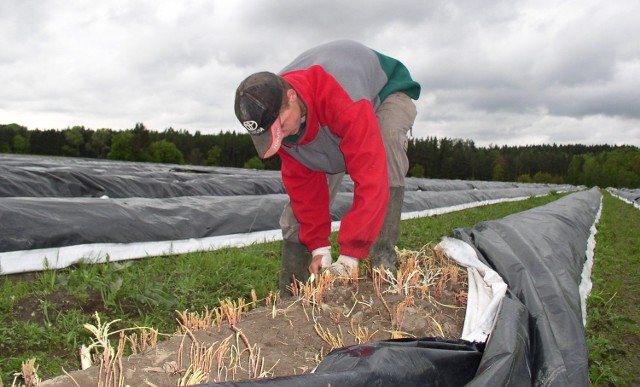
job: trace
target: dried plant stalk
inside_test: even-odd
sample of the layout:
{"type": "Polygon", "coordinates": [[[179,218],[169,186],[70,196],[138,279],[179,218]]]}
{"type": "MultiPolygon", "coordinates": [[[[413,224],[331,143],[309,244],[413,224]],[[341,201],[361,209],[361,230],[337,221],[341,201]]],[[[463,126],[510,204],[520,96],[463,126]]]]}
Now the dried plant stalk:
{"type": "Polygon", "coordinates": [[[406,296],[404,300],[398,304],[396,308],[395,321],[393,325],[395,330],[400,330],[404,321],[404,319],[407,307],[414,304],[414,300],[413,296],[406,296]]]}
{"type": "Polygon", "coordinates": [[[382,266],[373,269],[371,273],[372,284],[375,292],[378,297],[382,299],[383,293],[383,289],[382,287],[384,283],[388,283],[388,277],[387,273],[382,266]]]}
{"type": "Polygon", "coordinates": [[[273,291],[270,291],[269,294],[265,300],[265,305],[268,306],[275,305],[277,300],[276,295],[273,291]]]}
{"type": "Polygon", "coordinates": [[[258,305],[258,300],[257,295],[255,289],[251,289],[251,296],[253,308],[256,308],[258,305]]]}
{"type": "Polygon", "coordinates": [[[325,331],[323,327],[317,322],[314,326],[316,333],[320,336],[322,340],[329,344],[332,350],[338,348],[344,347],[344,342],[342,332],[340,326],[338,326],[338,332],[336,336],[332,334],[327,330],[325,331]]]}
{"type": "Polygon", "coordinates": [[[220,308],[223,318],[227,320],[231,326],[236,324],[240,321],[242,317],[242,313],[248,311],[248,306],[243,298],[238,298],[237,303],[229,298],[220,301],[220,308]]]}
{"type": "Polygon", "coordinates": [[[231,325],[231,329],[241,338],[246,347],[249,352],[249,369],[251,370],[255,368],[256,364],[256,358],[255,358],[253,349],[250,344],[248,339],[244,333],[238,328],[234,325],[231,325]]]}
{"type": "Polygon", "coordinates": [[[368,327],[362,327],[358,324],[356,329],[354,326],[353,320],[351,320],[351,329],[349,332],[355,339],[358,344],[362,344],[370,342],[372,338],[378,331],[372,332],[374,333],[369,333],[368,327]]]}
{"type": "Polygon", "coordinates": [[[214,311],[209,311],[206,306],[205,309],[202,313],[194,312],[188,312],[188,310],[184,310],[183,312],[175,311],[180,319],[179,323],[180,329],[179,334],[185,333],[184,329],[188,329],[192,332],[209,329],[213,325],[214,311]]]}
{"type": "Polygon", "coordinates": [[[468,299],[468,292],[462,289],[457,293],[456,298],[456,300],[462,305],[467,305],[468,299]]]}
{"type": "Polygon", "coordinates": [[[206,376],[202,370],[194,367],[191,364],[186,371],[184,376],[180,378],[178,382],[178,386],[189,386],[199,384],[206,382],[206,376]]]}
{"type": "Polygon", "coordinates": [[[89,330],[94,336],[91,344],[87,347],[88,351],[95,349],[97,353],[99,366],[98,379],[98,387],[102,387],[123,386],[122,358],[125,342],[124,333],[120,330],[120,338],[118,347],[116,353],[109,340],[110,333],[109,330],[111,325],[121,320],[114,320],[108,323],[102,324],[98,313],[96,311],[95,318],[97,323],[95,326],[90,324],[84,324],[85,329],[89,330]]]}
{"type": "Polygon", "coordinates": [[[215,382],[219,382],[226,381],[228,373],[228,368],[225,363],[225,359],[230,359],[229,351],[230,349],[230,341],[233,336],[229,336],[219,345],[218,349],[215,354],[216,370],[216,377],[215,382]],[[224,372],[224,377],[222,376],[224,372]]]}
{"type": "MultiPolygon", "coordinates": [[[[35,387],[40,386],[41,380],[37,374],[38,366],[35,365],[36,359],[35,357],[24,361],[21,365],[21,372],[14,374],[15,376],[12,386],[17,386],[16,382],[18,377],[20,377],[23,379],[25,387],[35,387]]],[[[0,386],[2,385],[0,377],[0,386]]]]}
{"type": "Polygon", "coordinates": [[[126,339],[130,344],[132,354],[142,353],[149,348],[154,348],[157,344],[159,332],[152,328],[140,328],[140,332],[139,336],[134,332],[127,336],[126,335],[126,339]]]}

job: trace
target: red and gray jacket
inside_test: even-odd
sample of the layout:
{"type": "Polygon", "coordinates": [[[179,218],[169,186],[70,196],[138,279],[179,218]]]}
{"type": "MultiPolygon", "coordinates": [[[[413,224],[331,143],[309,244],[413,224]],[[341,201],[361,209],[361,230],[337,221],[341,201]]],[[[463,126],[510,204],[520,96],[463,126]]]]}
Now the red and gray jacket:
{"type": "Polygon", "coordinates": [[[352,206],[342,219],[338,239],[341,254],[365,259],[381,228],[385,215],[389,194],[386,159],[383,141],[374,111],[389,94],[400,91],[415,99],[419,97],[420,85],[411,79],[409,72],[401,62],[352,41],[336,41],[306,51],[281,71],[280,75],[290,83],[307,106],[306,126],[300,135],[287,137],[279,151],[282,162],[282,176],[294,213],[300,224],[299,240],[310,250],[330,245],[331,224],[329,194],[326,173],[347,172],[354,182],[354,197],[352,206]]]}

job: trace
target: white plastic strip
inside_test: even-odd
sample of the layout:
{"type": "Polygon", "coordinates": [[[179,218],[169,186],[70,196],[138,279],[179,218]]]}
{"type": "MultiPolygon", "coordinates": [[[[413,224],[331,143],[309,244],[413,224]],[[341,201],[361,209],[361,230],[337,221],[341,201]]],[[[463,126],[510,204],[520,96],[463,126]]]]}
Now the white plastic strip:
{"type": "Polygon", "coordinates": [[[123,244],[112,243],[88,244],[45,249],[27,250],[0,253],[0,274],[10,274],[51,269],[61,269],[82,261],[94,263],[110,261],[119,261],[161,256],[214,250],[231,247],[241,247],[256,243],[262,243],[281,240],[281,230],[272,230],[251,233],[220,236],[197,239],[151,242],[142,242],[123,244]]]}
{"type": "Polygon", "coordinates": [[[586,326],[587,320],[587,316],[586,301],[592,289],[591,275],[593,264],[593,260],[595,251],[596,241],[595,237],[597,233],[596,225],[599,223],[602,207],[602,196],[600,199],[600,205],[593,224],[590,229],[590,235],[587,241],[586,258],[581,275],[581,281],[579,286],[579,290],[581,298],[581,302],[583,325],[586,326]]]}
{"type": "Polygon", "coordinates": [[[442,249],[448,256],[467,268],[468,274],[468,298],[464,323],[461,338],[468,341],[477,342],[485,342],[492,329],[499,306],[507,290],[507,285],[499,274],[479,260],[475,251],[471,246],[464,242],[454,238],[444,237],[436,247],[442,249]]]}
{"type": "Polygon", "coordinates": [[[640,209],[640,204],[626,198],[621,195],[618,194],[616,189],[611,188],[607,188],[607,191],[613,196],[627,203],[632,205],[637,208],[640,209]]]}
{"type": "MultiPolygon", "coordinates": [[[[523,196],[525,197],[506,198],[481,201],[467,203],[453,206],[430,209],[426,210],[402,213],[401,218],[402,220],[439,215],[471,208],[506,202],[522,201],[530,198],[533,196],[523,196]]],[[[542,196],[543,195],[537,195],[533,197],[542,196]]]]}

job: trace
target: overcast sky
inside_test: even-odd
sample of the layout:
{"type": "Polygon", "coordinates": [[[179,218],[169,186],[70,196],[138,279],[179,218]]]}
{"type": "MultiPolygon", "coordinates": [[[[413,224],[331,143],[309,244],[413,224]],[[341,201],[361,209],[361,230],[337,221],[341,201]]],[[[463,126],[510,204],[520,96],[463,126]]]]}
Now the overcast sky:
{"type": "Polygon", "coordinates": [[[233,112],[234,92],[240,81],[253,72],[265,70],[277,72],[304,49],[336,39],[354,39],[404,62],[423,88],[412,136],[422,138],[433,136],[474,140],[476,146],[548,144],[640,144],[640,0],[583,0],[405,1],[371,0],[364,2],[329,0],[230,0],[146,1],[124,0],[4,0],[0,2],[0,124],[17,123],[32,129],[63,129],[79,124],[91,129],[127,129],[142,121],[149,130],[162,131],[169,127],[204,133],[243,131],[233,112]]]}

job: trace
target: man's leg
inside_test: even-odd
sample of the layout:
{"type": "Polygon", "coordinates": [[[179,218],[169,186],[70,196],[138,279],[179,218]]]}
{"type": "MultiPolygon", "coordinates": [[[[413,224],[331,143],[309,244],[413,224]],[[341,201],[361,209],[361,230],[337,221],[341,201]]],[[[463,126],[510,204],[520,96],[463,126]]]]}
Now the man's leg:
{"type": "Polygon", "coordinates": [[[287,240],[283,240],[282,251],[282,257],[280,274],[279,279],[279,290],[281,298],[287,298],[291,296],[290,292],[287,288],[293,283],[294,279],[299,281],[306,282],[309,276],[308,268],[311,263],[312,256],[305,246],[298,242],[287,240]]]}
{"type": "MultiPolygon", "coordinates": [[[[280,221],[283,237],[283,243],[279,281],[279,289],[281,297],[285,298],[291,295],[287,288],[292,283],[294,278],[299,281],[306,282],[310,274],[308,269],[312,259],[311,254],[306,247],[299,240],[299,231],[300,225],[291,207],[290,202],[287,202],[281,215],[280,221]]],[[[330,201],[332,204],[339,189],[344,173],[327,175],[330,195],[330,201]]]]}
{"type": "Polygon", "coordinates": [[[395,249],[399,237],[400,229],[401,214],[404,196],[404,187],[390,187],[390,195],[385,218],[382,228],[369,252],[371,268],[377,268],[382,265],[389,270],[395,275],[397,271],[395,265],[397,255],[395,249]]]}
{"type": "Polygon", "coordinates": [[[384,222],[380,232],[369,252],[372,268],[382,265],[396,274],[395,262],[397,257],[395,247],[399,236],[401,215],[404,198],[405,177],[409,167],[407,153],[408,141],[407,134],[413,125],[417,114],[415,105],[409,96],[403,93],[395,93],[388,96],[378,108],[376,114],[380,127],[385,147],[389,177],[390,197],[384,222]]]}

